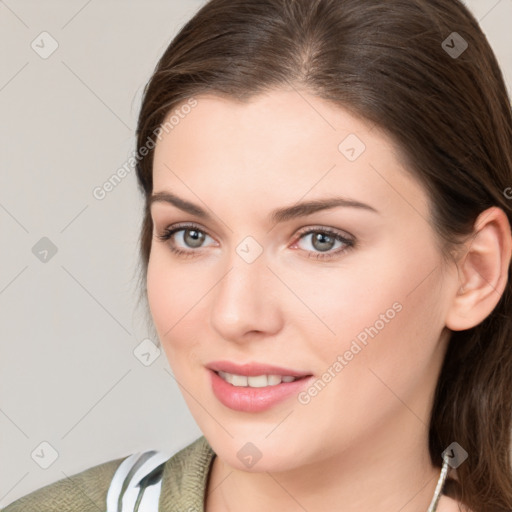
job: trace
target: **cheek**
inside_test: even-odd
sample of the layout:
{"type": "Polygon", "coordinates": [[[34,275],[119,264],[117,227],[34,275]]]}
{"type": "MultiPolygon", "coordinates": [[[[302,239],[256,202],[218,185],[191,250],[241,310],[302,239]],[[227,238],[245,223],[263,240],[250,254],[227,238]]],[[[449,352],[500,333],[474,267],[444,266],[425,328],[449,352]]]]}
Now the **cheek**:
{"type": "Polygon", "coordinates": [[[302,332],[308,332],[316,353],[326,367],[336,361],[338,355],[347,355],[347,360],[360,362],[350,364],[367,366],[384,361],[390,366],[385,370],[389,376],[408,359],[413,367],[417,363],[426,365],[442,329],[442,306],[439,295],[440,276],[437,255],[419,250],[413,253],[410,245],[405,252],[394,247],[384,248],[377,257],[374,251],[366,262],[362,256],[350,269],[328,269],[324,273],[316,271],[315,276],[304,274],[295,283],[297,296],[302,297],[313,315],[306,310],[301,314],[302,332]],[[400,257],[404,252],[408,258],[400,257]]]}
{"type": "Polygon", "coordinates": [[[184,333],[191,328],[190,320],[196,314],[195,309],[200,308],[200,302],[201,290],[198,290],[197,283],[191,283],[191,278],[186,269],[171,264],[161,248],[152,251],[148,264],[147,279],[147,291],[148,301],[152,317],[161,342],[165,349],[172,343],[183,338],[180,333],[184,333]]]}
{"type": "MultiPolygon", "coordinates": [[[[375,272],[365,278],[367,274],[353,275],[343,281],[344,287],[331,285],[324,290],[322,318],[337,335],[332,335],[323,328],[321,337],[310,336],[310,353],[319,358],[316,368],[319,378],[325,385],[319,383],[317,389],[310,389],[301,403],[311,401],[303,411],[309,417],[324,418],[325,422],[336,426],[336,436],[343,439],[359,430],[370,429],[381,422],[386,415],[399,413],[404,407],[402,401],[408,404],[421,418],[426,414],[423,399],[418,397],[431,381],[436,348],[442,326],[437,286],[439,282],[439,274],[435,272],[418,287],[421,277],[416,273],[417,279],[413,279],[416,263],[401,267],[402,273],[395,274],[394,279],[374,280],[375,272]],[[332,411],[326,416],[325,410],[332,411]]],[[[320,296],[315,304],[320,307],[320,296]]]]}
{"type": "Polygon", "coordinates": [[[357,264],[319,270],[314,268],[311,272],[296,272],[287,276],[283,280],[294,283],[293,292],[302,301],[303,305],[295,301],[289,313],[290,317],[303,323],[302,327],[307,329],[317,339],[326,340],[321,344],[330,350],[343,348],[346,343],[360,334],[363,340],[365,329],[371,327],[377,322],[377,327],[382,328],[381,315],[385,315],[386,319],[393,319],[407,291],[407,276],[402,274],[391,278],[384,274],[392,269],[379,268],[377,263],[367,265],[358,260],[357,264]]]}
{"type": "Polygon", "coordinates": [[[147,277],[147,291],[148,303],[156,330],[165,353],[174,374],[180,379],[185,377],[184,373],[188,372],[200,362],[200,354],[201,340],[204,336],[205,330],[205,319],[207,319],[208,293],[215,283],[209,281],[207,276],[199,276],[197,271],[192,271],[192,266],[178,265],[172,262],[165,248],[157,247],[151,254],[148,264],[147,277]]]}
{"type": "Polygon", "coordinates": [[[173,325],[169,312],[175,311],[174,307],[176,299],[176,293],[172,293],[175,285],[164,270],[161,260],[162,259],[155,250],[151,250],[147,273],[147,294],[149,306],[154,323],[160,337],[160,342],[164,342],[162,334],[173,325]]]}

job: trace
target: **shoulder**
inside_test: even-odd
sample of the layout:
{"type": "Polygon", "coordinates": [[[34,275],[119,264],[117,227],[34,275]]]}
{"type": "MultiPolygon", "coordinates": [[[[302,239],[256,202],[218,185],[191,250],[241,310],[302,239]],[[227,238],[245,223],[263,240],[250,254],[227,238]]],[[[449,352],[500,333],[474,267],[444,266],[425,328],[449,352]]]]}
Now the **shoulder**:
{"type": "Polygon", "coordinates": [[[124,512],[138,510],[203,510],[203,503],[205,487],[214,453],[203,435],[171,456],[168,452],[151,450],[128,457],[120,464],[113,477],[107,494],[106,503],[108,512],[124,512]]]}
{"type": "Polygon", "coordinates": [[[203,435],[176,453],[164,464],[161,495],[159,504],[161,510],[204,510],[204,498],[213,461],[216,454],[203,435]]]}
{"type": "Polygon", "coordinates": [[[190,509],[189,504],[194,502],[198,510],[202,510],[203,498],[210,468],[215,454],[203,435],[171,456],[164,451],[150,450],[133,454],[97,465],[36,490],[11,503],[0,512],[98,512],[106,509],[114,511],[118,509],[120,501],[129,511],[140,501],[143,509],[150,505],[149,509],[169,509],[174,504],[184,505],[184,509],[190,509]]]}
{"type": "Polygon", "coordinates": [[[76,511],[85,512],[103,510],[109,485],[117,469],[126,457],[122,457],[89,468],[83,471],[40,488],[22,497],[3,508],[1,512],[28,512],[36,510],[40,512],[66,512],[76,511]]]}

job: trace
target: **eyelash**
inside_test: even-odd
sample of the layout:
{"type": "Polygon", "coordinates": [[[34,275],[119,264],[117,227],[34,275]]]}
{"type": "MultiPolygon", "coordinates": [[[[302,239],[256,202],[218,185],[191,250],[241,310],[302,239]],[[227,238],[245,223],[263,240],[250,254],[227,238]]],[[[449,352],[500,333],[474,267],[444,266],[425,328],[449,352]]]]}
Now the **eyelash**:
{"type": "MultiPolygon", "coordinates": [[[[344,237],[334,230],[327,228],[308,228],[298,233],[298,241],[304,236],[314,233],[321,233],[331,236],[337,241],[343,242],[346,246],[333,252],[325,252],[327,253],[309,251],[308,258],[312,258],[320,260],[330,260],[354,248],[356,244],[355,240],[344,237]]],[[[185,223],[187,224],[180,224],[166,228],[162,234],[156,236],[156,238],[163,242],[169,241],[174,234],[180,231],[193,230],[198,231],[209,236],[208,233],[195,224],[185,223]]],[[[184,257],[194,257],[198,251],[194,250],[187,251],[176,247],[170,244],[170,250],[176,255],[184,257]]]]}

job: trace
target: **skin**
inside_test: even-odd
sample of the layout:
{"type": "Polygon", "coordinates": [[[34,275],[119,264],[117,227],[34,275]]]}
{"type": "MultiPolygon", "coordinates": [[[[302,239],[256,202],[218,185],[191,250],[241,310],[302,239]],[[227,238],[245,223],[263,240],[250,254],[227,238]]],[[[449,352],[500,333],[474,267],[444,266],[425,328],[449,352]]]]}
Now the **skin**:
{"type": "MultiPolygon", "coordinates": [[[[194,419],[216,453],[209,477],[206,511],[326,511],[416,512],[428,509],[440,471],[431,465],[427,447],[428,424],[433,395],[451,329],[466,329],[481,322],[495,307],[504,289],[511,251],[510,226],[502,210],[492,207],[477,219],[475,234],[464,247],[458,260],[444,263],[429,217],[429,203],[424,189],[402,167],[392,142],[383,132],[343,110],[304,91],[279,89],[240,103],[211,95],[197,96],[198,106],[157,143],[154,158],[154,192],[169,191],[208,210],[214,220],[205,220],[160,201],[150,207],[155,229],[147,275],[147,293],[153,320],[170,365],[194,419]],[[242,364],[254,361],[288,367],[321,377],[365,327],[371,326],[397,302],[403,307],[307,405],[293,397],[259,413],[236,412],[222,405],[212,392],[207,363],[222,359],[242,364]],[[341,206],[277,224],[268,223],[267,214],[275,208],[339,194],[373,206],[379,213],[341,206]],[[309,234],[300,238],[299,229],[330,228],[356,239],[356,246],[326,261],[307,257],[325,251],[309,234]],[[167,228],[179,222],[192,222],[206,235],[202,246],[190,245],[190,232],[182,231],[166,242],[156,238],[167,228]],[[353,163],[337,149],[348,134],[356,134],[367,148],[353,163]],[[264,251],[249,265],[235,250],[246,236],[252,236],[264,251]],[[257,446],[263,457],[249,469],[236,455],[248,441],[257,446]],[[190,257],[177,256],[170,249],[171,245],[194,254],[190,257]]],[[[443,495],[437,512],[460,510],[455,501],[443,495]]],[[[333,241],[329,254],[344,246],[333,241]]]]}

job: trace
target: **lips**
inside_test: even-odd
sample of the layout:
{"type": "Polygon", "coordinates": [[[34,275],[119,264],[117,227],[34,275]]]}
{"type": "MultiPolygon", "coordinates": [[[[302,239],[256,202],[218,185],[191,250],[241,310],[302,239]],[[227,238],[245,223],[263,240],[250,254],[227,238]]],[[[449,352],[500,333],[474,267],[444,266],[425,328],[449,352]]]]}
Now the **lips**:
{"type": "Polygon", "coordinates": [[[289,368],[262,363],[257,363],[255,362],[243,364],[238,364],[228,361],[215,361],[208,364],[206,367],[216,372],[220,371],[238,375],[250,376],[269,375],[291,376],[299,378],[311,376],[311,373],[301,371],[289,368]]]}
{"type": "MultiPolygon", "coordinates": [[[[257,413],[265,411],[285,401],[297,396],[302,391],[314,380],[314,376],[306,377],[301,377],[292,382],[282,382],[276,385],[271,385],[263,387],[252,387],[234,386],[223,379],[213,370],[208,370],[210,379],[210,383],[213,394],[221,404],[235,411],[250,413],[257,413]]],[[[289,371],[289,369],[279,368],[280,371],[284,370],[289,371]]],[[[271,367],[272,371],[276,371],[276,367],[271,367]]]]}

